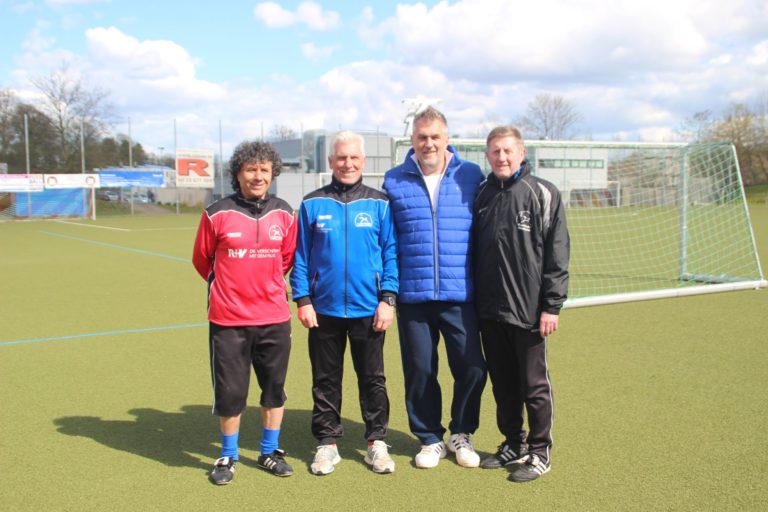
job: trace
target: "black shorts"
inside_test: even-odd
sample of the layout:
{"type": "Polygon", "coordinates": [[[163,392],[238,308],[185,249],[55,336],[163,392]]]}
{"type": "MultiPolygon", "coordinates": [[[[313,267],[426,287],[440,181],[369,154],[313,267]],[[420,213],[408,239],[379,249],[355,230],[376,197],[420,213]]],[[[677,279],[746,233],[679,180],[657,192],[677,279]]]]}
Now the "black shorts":
{"type": "Polygon", "coordinates": [[[284,390],[291,345],[291,330],[290,321],[282,323],[263,326],[245,326],[229,327],[210,323],[209,342],[212,380],[214,391],[213,413],[220,416],[237,416],[245,409],[250,381],[250,367],[253,366],[261,390],[260,405],[264,407],[282,407],[287,397],[284,390]]]}

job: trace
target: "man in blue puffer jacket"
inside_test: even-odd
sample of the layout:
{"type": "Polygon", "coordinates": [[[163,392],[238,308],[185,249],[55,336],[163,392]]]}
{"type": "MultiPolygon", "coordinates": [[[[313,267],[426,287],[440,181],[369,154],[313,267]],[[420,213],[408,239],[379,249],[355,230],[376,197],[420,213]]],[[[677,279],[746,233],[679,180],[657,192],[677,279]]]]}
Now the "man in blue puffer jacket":
{"type": "Polygon", "coordinates": [[[431,106],[414,116],[412,146],[403,163],[386,173],[384,187],[390,201],[397,239],[400,280],[398,299],[398,324],[405,380],[406,402],[410,429],[423,445],[414,460],[418,468],[434,468],[446,454],[445,431],[441,421],[442,401],[438,378],[438,341],[442,333],[454,383],[448,449],[456,454],[457,463],[465,467],[478,467],[480,460],[470,440],[478,426],[481,395],[486,381],[486,369],[481,348],[478,323],[473,302],[474,293],[473,274],[470,264],[472,212],[475,195],[484,176],[478,165],[461,160],[452,146],[448,145],[448,126],[444,115],[431,106]]]}

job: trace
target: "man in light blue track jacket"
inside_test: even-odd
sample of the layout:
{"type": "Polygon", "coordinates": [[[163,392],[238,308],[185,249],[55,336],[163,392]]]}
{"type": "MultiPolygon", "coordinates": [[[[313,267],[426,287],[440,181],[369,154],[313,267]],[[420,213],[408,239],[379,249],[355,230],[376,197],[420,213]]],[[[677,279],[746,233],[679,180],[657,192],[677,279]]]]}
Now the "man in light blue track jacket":
{"type": "Polygon", "coordinates": [[[299,319],[309,330],[308,340],[313,380],[312,432],[319,444],[311,469],[314,474],[324,475],[332,472],[341,459],[336,444],[343,434],[341,419],[343,360],[348,337],[358,383],[360,403],[368,446],[364,460],[377,473],[391,473],[396,469],[385,442],[389,417],[389,402],[385,382],[383,353],[384,333],[393,321],[395,301],[398,290],[398,275],[395,240],[388,199],[384,193],[361,184],[365,161],[364,138],[352,132],[340,132],[332,140],[329,164],[333,171],[332,183],[305,196],[299,212],[299,230],[294,268],[290,281],[299,319]]]}

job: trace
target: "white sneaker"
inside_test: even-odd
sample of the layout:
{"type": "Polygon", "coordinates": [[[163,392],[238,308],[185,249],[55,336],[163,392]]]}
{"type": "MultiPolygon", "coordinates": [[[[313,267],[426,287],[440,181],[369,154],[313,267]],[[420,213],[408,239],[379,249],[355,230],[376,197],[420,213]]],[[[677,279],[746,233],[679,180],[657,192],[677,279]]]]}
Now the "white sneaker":
{"type": "Polygon", "coordinates": [[[335,467],[341,460],[336,444],[319,445],[313,461],[310,467],[312,473],[316,475],[327,475],[334,471],[335,467]]]}
{"type": "Polygon", "coordinates": [[[473,468],[478,467],[480,463],[480,458],[473,447],[470,434],[459,433],[450,435],[448,445],[448,449],[456,454],[456,460],[458,464],[464,467],[473,468]]]}
{"type": "Polygon", "coordinates": [[[383,474],[393,473],[395,469],[395,463],[388,453],[388,447],[384,441],[380,440],[375,440],[372,445],[368,446],[366,455],[363,460],[372,467],[373,472],[383,474]]]}
{"type": "Polygon", "coordinates": [[[440,442],[421,446],[421,450],[415,457],[415,464],[417,468],[433,468],[437,466],[440,459],[445,458],[446,454],[446,446],[441,440],[440,442]]]}

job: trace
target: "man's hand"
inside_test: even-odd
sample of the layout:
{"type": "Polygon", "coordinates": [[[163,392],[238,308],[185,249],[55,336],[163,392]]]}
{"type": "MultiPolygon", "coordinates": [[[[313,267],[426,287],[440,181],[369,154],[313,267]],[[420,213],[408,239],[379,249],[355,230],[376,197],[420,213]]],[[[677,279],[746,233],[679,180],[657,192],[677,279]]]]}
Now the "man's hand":
{"type": "Polygon", "coordinates": [[[309,329],[314,328],[319,326],[316,313],[312,304],[308,304],[298,308],[297,312],[297,316],[299,320],[303,326],[309,329]]]}
{"type": "Polygon", "coordinates": [[[378,305],[373,318],[373,329],[378,332],[383,332],[392,324],[394,317],[394,312],[395,308],[384,302],[380,302],[378,305]]]}
{"type": "Polygon", "coordinates": [[[553,333],[558,328],[559,324],[559,315],[556,315],[545,312],[542,312],[540,318],[539,329],[542,337],[546,337],[553,333]]]}

